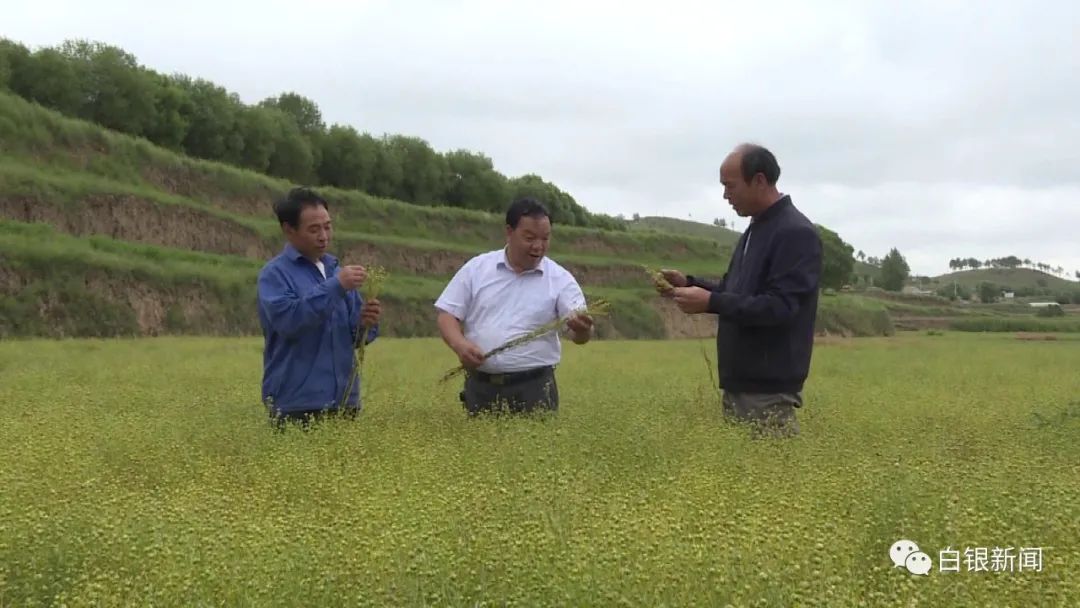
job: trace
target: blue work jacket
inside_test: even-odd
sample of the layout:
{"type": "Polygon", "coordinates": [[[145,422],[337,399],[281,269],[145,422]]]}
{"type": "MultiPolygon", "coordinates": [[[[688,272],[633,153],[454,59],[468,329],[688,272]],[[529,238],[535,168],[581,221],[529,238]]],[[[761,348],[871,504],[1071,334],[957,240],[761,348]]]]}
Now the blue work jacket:
{"type": "MultiPolygon", "coordinates": [[[[325,280],[317,266],[289,244],[264,266],[258,275],[258,312],[264,336],[262,400],[274,413],[337,409],[350,380],[354,359],[355,336],[360,329],[360,315],[363,299],[356,290],[344,290],[337,276],[340,264],[334,256],[325,253],[321,258],[326,274],[325,280]]],[[[347,407],[359,407],[359,382],[355,382],[346,402],[347,407]]],[[[374,341],[380,331],[376,324],[366,335],[367,344],[374,341]]]]}

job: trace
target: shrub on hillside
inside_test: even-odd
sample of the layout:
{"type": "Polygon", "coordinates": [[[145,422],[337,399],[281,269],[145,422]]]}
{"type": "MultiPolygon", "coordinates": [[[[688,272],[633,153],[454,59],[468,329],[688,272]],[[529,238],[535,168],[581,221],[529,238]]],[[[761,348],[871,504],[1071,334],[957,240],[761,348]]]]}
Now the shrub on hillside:
{"type": "Polygon", "coordinates": [[[1066,315],[1061,305],[1055,305],[1053,306],[1047,306],[1039,308],[1036,313],[1036,317],[1062,317],[1066,315]]]}

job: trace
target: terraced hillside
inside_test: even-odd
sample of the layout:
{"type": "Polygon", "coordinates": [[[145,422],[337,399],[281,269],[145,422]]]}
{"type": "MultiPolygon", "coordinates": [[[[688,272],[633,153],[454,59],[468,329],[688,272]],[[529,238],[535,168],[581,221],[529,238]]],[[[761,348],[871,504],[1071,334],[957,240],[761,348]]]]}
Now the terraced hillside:
{"type": "MultiPolygon", "coordinates": [[[[259,267],[283,246],[271,209],[272,201],[293,184],[223,164],[189,158],[84,121],[68,118],[12,95],[0,94],[0,336],[111,336],[180,333],[249,334],[258,332],[253,288],[259,267]]],[[[436,333],[432,304],[451,275],[472,255],[503,245],[502,215],[455,208],[429,207],[373,197],[354,191],[320,188],[329,201],[336,226],[333,252],[348,262],[385,266],[392,275],[383,298],[388,307],[384,327],[387,336],[424,336],[436,333]]],[[[715,331],[710,316],[687,317],[654,293],[642,266],[675,268],[713,278],[724,270],[732,245],[715,239],[637,229],[625,232],[556,225],[550,255],[577,275],[588,297],[604,297],[613,303],[613,313],[599,328],[600,337],[652,338],[709,336],[715,331]]],[[[885,309],[825,301],[822,330],[862,333],[851,328],[871,327],[876,334],[890,331],[885,309]]]]}
{"type": "MultiPolygon", "coordinates": [[[[183,332],[250,333],[258,330],[252,305],[254,278],[261,264],[281,248],[282,240],[271,210],[272,200],[293,184],[225,165],[191,159],[86,122],[67,118],[13,96],[0,94],[0,253],[0,287],[0,335],[123,335],[183,332]]],[[[386,267],[393,275],[387,291],[387,335],[430,335],[434,330],[430,306],[447,280],[470,256],[502,245],[502,218],[495,214],[458,209],[426,207],[376,198],[357,192],[323,188],[336,222],[335,253],[346,260],[386,267]]],[[[575,273],[590,297],[602,296],[612,301],[616,312],[602,330],[607,336],[652,337],[707,334],[713,330],[707,319],[686,319],[653,294],[641,265],[674,266],[703,275],[714,275],[722,269],[730,249],[714,241],[657,233],[634,233],[557,226],[550,255],[575,273]]]]}

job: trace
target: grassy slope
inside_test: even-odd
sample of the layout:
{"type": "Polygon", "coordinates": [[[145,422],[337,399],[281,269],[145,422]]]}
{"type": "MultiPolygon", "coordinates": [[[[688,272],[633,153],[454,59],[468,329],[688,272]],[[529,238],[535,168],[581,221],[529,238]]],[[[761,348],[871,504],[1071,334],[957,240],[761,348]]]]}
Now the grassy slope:
{"type": "Polygon", "coordinates": [[[1080,289],[1080,282],[1068,280],[1033,269],[1026,268],[1006,269],[991,269],[967,270],[944,274],[933,278],[934,282],[939,285],[952,284],[954,281],[963,286],[974,289],[985,280],[1007,289],[1040,288],[1039,281],[1045,282],[1045,287],[1055,291],[1080,289]]]}
{"type": "Polygon", "coordinates": [[[740,236],[739,232],[726,228],[722,228],[715,225],[669,217],[653,216],[647,216],[629,222],[632,230],[642,233],[651,231],[655,232],[681,235],[714,240],[730,247],[736,243],[740,236]]]}
{"type": "MultiPolygon", "coordinates": [[[[0,221],[0,251],[4,252],[0,280],[6,273],[30,282],[28,286],[6,289],[0,300],[0,336],[113,336],[145,333],[129,300],[116,289],[137,292],[144,303],[168,308],[172,317],[166,318],[161,330],[170,333],[194,332],[248,334],[258,331],[253,305],[255,279],[263,262],[253,259],[129,243],[96,236],[81,238],[59,233],[47,225],[0,221]],[[211,311],[182,312],[191,298],[206,302],[211,311]]],[[[405,336],[433,335],[432,304],[445,285],[445,281],[423,276],[395,275],[381,296],[394,310],[383,325],[388,335],[405,336]]],[[[615,332],[627,338],[662,337],[663,325],[648,303],[649,289],[615,289],[584,285],[588,299],[602,297],[612,302],[615,313],[601,327],[601,336],[615,332]]]]}
{"type": "MultiPolygon", "coordinates": [[[[106,178],[112,182],[178,195],[273,223],[269,203],[292,184],[231,166],[184,157],[141,140],[105,130],[93,124],[63,116],[7,94],[0,94],[0,165],[20,164],[106,178]]],[[[354,191],[320,188],[331,202],[337,220],[353,231],[403,237],[446,245],[488,247],[501,241],[503,220],[499,215],[455,208],[427,207],[376,198],[354,191]]],[[[641,234],[559,226],[551,250],[556,255],[577,254],[602,256],[609,260],[659,260],[721,267],[729,252],[714,240],[655,233],[641,234]]]]}
{"type": "MultiPolygon", "coordinates": [[[[233,226],[238,239],[256,235],[267,250],[278,250],[282,242],[279,228],[272,218],[247,215],[212,205],[201,200],[163,192],[144,185],[130,184],[90,174],[29,166],[17,160],[0,159],[0,193],[9,198],[26,199],[39,206],[60,206],[72,213],[79,212],[79,205],[96,196],[106,195],[138,200],[156,207],[178,207],[194,212],[196,219],[215,219],[233,226]]],[[[415,232],[402,235],[374,230],[379,227],[371,222],[358,220],[354,217],[335,222],[335,250],[341,251],[359,243],[371,244],[384,250],[402,254],[398,258],[418,253],[453,252],[465,257],[498,246],[498,241],[435,240],[415,232]]],[[[639,266],[677,265],[687,272],[711,275],[717,272],[717,262],[708,260],[671,260],[662,254],[654,257],[647,250],[631,260],[607,255],[576,252],[558,241],[561,234],[556,234],[552,255],[558,262],[614,273],[625,283],[641,285],[644,278],[639,266]]],[[[132,220],[138,222],[138,212],[132,211],[132,220]]],[[[446,272],[433,275],[443,279],[448,278],[446,272]]],[[[147,233],[138,237],[151,238],[147,233]]]]}
{"type": "MultiPolygon", "coordinates": [[[[157,333],[251,334],[259,332],[253,306],[253,285],[262,261],[248,258],[129,243],[99,236],[75,237],[57,232],[47,225],[0,221],[0,252],[5,253],[0,268],[0,285],[5,287],[0,298],[0,337],[99,337],[144,335],[150,326],[157,333]],[[132,295],[140,299],[142,306],[133,306],[132,295]]],[[[431,307],[446,282],[426,276],[395,276],[386,287],[382,298],[393,311],[383,323],[386,336],[430,336],[435,334],[431,307]]],[[[655,306],[655,296],[649,288],[608,288],[583,285],[587,298],[605,298],[614,305],[610,318],[600,320],[599,337],[665,338],[665,326],[655,306]]],[[[889,335],[893,330],[885,304],[858,296],[842,295],[823,298],[820,305],[819,330],[848,335],[889,335]]]]}

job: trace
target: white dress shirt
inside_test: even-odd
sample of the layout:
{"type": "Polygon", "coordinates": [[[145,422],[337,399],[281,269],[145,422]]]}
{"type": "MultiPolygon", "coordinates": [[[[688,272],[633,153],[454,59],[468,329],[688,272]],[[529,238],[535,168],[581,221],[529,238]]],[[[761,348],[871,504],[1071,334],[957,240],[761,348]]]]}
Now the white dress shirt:
{"type": "MultiPolygon", "coordinates": [[[[584,294],[573,275],[557,263],[545,256],[536,268],[519,274],[509,264],[505,248],[475,256],[463,265],[453,277],[435,303],[435,307],[454,316],[462,322],[464,336],[486,353],[495,348],[586,305],[584,294]]],[[[491,357],[478,370],[490,373],[508,373],[557,364],[561,356],[561,343],[557,330],[491,357]]]]}

